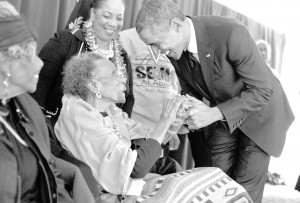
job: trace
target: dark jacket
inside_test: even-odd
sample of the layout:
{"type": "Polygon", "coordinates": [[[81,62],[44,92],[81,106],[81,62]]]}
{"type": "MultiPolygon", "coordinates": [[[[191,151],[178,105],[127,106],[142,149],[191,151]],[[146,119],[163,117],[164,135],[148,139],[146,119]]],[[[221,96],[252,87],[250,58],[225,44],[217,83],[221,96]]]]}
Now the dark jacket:
{"type": "Polygon", "coordinates": [[[204,96],[213,106],[217,106],[225,116],[229,130],[233,132],[237,127],[262,149],[270,155],[277,157],[281,154],[285,141],[287,131],[294,119],[294,116],[282,86],[277,78],[275,77],[262,59],[256,45],[246,27],[242,25],[237,21],[233,19],[216,16],[203,16],[199,17],[191,17],[195,29],[199,60],[200,58],[201,69],[205,84],[209,92],[206,92],[194,82],[192,75],[184,53],[179,60],[170,59],[175,68],[177,75],[179,79],[183,94],[192,94],[200,99],[204,96]]]}
{"type": "MultiPolygon", "coordinates": [[[[40,106],[44,108],[47,112],[49,114],[57,119],[61,108],[62,104],[61,100],[63,95],[61,84],[62,84],[62,73],[65,62],[78,53],[84,40],[83,30],[79,30],[72,34],[70,30],[64,30],[59,32],[55,33],[55,36],[48,41],[42,49],[38,56],[44,61],[44,65],[40,73],[36,92],[32,94],[33,98],[38,102],[40,106]]],[[[128,77],[128,86],[126,94],[126,101],[121,107],[124,112],[126,112],[130,117],[134,103],[132,74],[131,65],[126,52],[122,49],[122,55],[124,59],[126,66],[128,77]]],[[[87,50],[84,44],[81,52],[86,52],[87,50]]]]}
{"type": "MultiPolygon", "coordinates": [[[[20,112],[26,119],[21,119],[21,124],[27,133],[37,146],[39,150],[38,154],[42,153],[39,157],[36,152],[34,152],[38,160],[39,177],[38,177],[40,189],[40,193],[41,201],[47,203],[57,202],[57,186],[54,174],[55,166],[50,164],[54,162],[50,150],[48,130],[43,114],[42,114],[38,104],[27,94],[23,94],[14,98],[15,103],[21,111],[20,112]]],[[[0,203],[13,202],[21,198],[22,191],[20,191],[22,180],[18,172],[18,168],[23,167],[18,165],[16,155],[14,152],[14,144],[8,138],[11,134],[9,130],[1,123],[0,128],[0,154],[1,152],[0,161],[0,203]]]]}

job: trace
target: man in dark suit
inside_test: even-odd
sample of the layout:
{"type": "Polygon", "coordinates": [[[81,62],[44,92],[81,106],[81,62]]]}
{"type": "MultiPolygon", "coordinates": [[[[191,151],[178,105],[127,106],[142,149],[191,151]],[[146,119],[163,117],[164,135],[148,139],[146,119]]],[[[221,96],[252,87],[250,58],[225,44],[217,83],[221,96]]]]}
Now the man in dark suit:
{"type": "Polygon", "coordinates": [[[211,153],[213,166],[219,167],[247,190],[254,202],[261,202],[270,159],[270,156],[280,157],[285,141],[286,133],[294,118],[293,114],[281,84],[274,76],[261,57],[256,45],[246,27],[233,19],[216,16],[185,17],[176,4],[169,0],[151,0],[144,4],[137,17],[136,28],[139,35],[144,42],[169,57],[175,68],[182,90],[182,94],[188,94],[194,97],[187,96],[194,104],[184,114],[190,129],[196,129],[211,126],[207,138],[208,146],[211,153]],[[210,106],[205,105],[201,100],[203,97],[210,102],[210,106]]]}

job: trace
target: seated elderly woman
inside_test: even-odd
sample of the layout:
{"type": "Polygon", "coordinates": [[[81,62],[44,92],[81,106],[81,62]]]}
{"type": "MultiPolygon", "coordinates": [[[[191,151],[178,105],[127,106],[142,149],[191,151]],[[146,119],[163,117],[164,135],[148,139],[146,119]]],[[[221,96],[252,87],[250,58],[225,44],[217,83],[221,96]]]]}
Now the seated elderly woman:
{"type": "Polygon", "coordinates": [[[142,189],[142,181],[140,179],[146,175],[161,155],[161,143],[167,140],[180,126],[175,126],[170,127],[176,118],[176,113],[182,102],[187,99],[183,96],[166,100],[161,114],[161,118],[153,132],[141,127],[141,125],[127,117],[123,117],[122,111],[114,104],[125,102],[126,80],[122,75],[123,71],[116,68],[113,63],[99,55],[92,53],[85,53],[78,56],[73,57],[67,64],[64,70],[63,85],[64,96],[62,100],[63,106],[55,128],[56,135],[64,147],[72,153],[77,158],[87,163],[91,168],[96,179],[105,190],[114,194],[122,194],[139,195],[142,189]],[[138,149],[131,149],[131,140],[140,138],[144,138],[138,149]]]}
{"type": "Polygon", "coordinates": [[[37,103],[26,93],[35,91],[38,79],[39,72],[43,64],[36,54],[36,34],[18,13],[14,7],[6,1],[0,1],[0,82],[1,86],[0,97],[0,188],[0,203],[17,202],[41,202],[45,203],[52,202],[93,202],[94,199],[87,186],[78,168],[70,164],[51,155],[47,126],[43,115],[37,103]],[[70,196],[64,187],[64,181],[73,188],[73,197],[70,196]]]}
{"type": "Polygon", "coordinates": [[[63,87],[64,95],[62,100],[63,104],[59,118],[55,126],[56,135],[66,149],[76,157],[89,165],[96,179],[107,193],[101,195],[101,199],[105,202],[117,202],[126,198],[126,203],[137,202],[156,202],[196,202],[200,200],[207,202],[253,202],[245,190],[218,168],[197,168],[161,176],[148,172],[161,155],[161,144],[167,141],[181,125],[184,120],[181,115],[183,110],[194,104],[187,99],[190,97],[180,96],[174,98],[166,99],[163,106],[159,122],[153,131],[149,131],[134,121],[123,116],[121,109],[117,108],[115,103],[125,102],[125,86],[126,80],[122,75],[122,70],[117,69],[110,61],[94,53],[84,53],[78,56],[74,56],[67,64],[64,70],[63,87]],[[132,148],[130,140],[141,138],[140,148],[132,148]]]}

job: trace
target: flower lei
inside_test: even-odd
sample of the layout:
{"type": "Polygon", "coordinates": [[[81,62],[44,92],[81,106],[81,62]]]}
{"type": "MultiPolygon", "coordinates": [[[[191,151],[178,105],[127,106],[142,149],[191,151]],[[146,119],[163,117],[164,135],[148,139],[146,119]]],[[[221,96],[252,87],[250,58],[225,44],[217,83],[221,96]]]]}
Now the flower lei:
{"type": "Polygon", "coordinates": [[[89,20],[83,23],[83,27],[85,38],[86,44],[89,50],[94,51],[92,52],[98,53],[104,57],[111,60],[117,68],[122,74],[122,76],[127,77],[126,69],[126,65],[124,64],[124,60],[121,54],[122,54],[122,46],[119,39],[119,35],[118,35],[112,40],[111,41],[109,46],[109,50],[105,50],[101,49],[99,45],[96,43],[94,31],[92,28],[92,22],[89,20]]]}

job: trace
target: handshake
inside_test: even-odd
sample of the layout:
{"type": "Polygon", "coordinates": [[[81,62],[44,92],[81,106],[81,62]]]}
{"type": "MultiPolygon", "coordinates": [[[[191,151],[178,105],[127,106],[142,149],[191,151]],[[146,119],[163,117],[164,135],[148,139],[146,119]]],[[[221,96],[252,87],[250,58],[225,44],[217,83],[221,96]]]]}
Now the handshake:
{"type": "Polygon", "coordinates": [[[207,105],[201,101],[191,96],[187,95],[181,95],[171,99],[167,99],[164,104],[161,116],[168,115],[173,118],[172,121],[171,127],[170,129],[176,126],[186,125],[190,129],[194,130],[202,128],[207,126],[216,121],[224,119],[222,112],[216,107],[211,107],[207,105]],[[173,107],[170,108],[170,105],[164,105],[167,103],[173,103],[173,107]],[[170,111],[164,111],[169,107],[170,111]],[[174,112],[177,115],[173,115],[174,112]]]}
{"type": "Polygon", "coordinates": [[[196,124],[201,123],[203,123],[203,120],[200,121],[198,117],[200,116],[202,117],[210,107],[201,101],[191,96],[187,95],[186,95],[184,100],[182,102],[177,111],[176,116],[175,122],[171,125],[173,126],[178,125],[185,125],[187,128],[192,129],[198,129],[206,126],[200,126],[196,124]]]}
{"type": "Polygon", "coordinates": [[[186,126],[190,130],[196,130],[207,126],[214,122],[218,121],[223,119],[223,115],[220,110],[216,107],[210,107],[201,101],[191,96],[187,95],[181,95],[170,99],[166,99],[164,102],[162,111],[161,116],[162,119],[166,119],[170,121],[170,126],[167,132],[168,132],[169,136],[165,136],[164,143],[168,141],[173,134],[177,134],[177,132],[181,127],[182,125],[186,126]]]}

